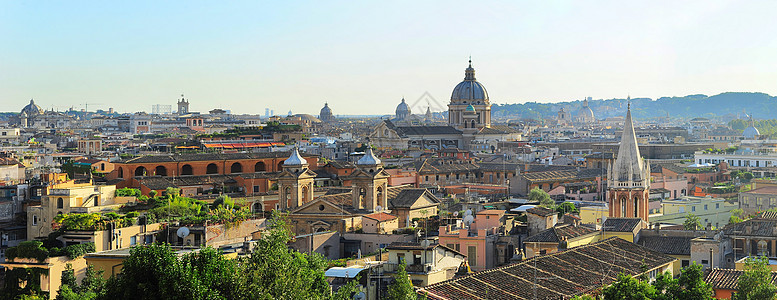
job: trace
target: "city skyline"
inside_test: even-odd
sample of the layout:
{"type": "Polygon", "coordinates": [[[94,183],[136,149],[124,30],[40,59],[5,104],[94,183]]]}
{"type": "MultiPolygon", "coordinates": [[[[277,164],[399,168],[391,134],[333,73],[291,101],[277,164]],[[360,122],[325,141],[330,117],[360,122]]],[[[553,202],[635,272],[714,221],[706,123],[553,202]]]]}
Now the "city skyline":
{"type": "Polygon", "coordinates": [[[411,3],[265,4],[247,2],[207,4],[189,7],[180,3],[138,5],[94,3],[0,3],[0,34],[3,40],[0,80],[0,111],[18,112],[32,97],[43,109],[82,109],[89,102],[89,110],[150,111],[153,104],[173,105],[182,92],[191,102],[191,110],[203,112],[216,108],[263,115],[266,106],[278,113],[292,112],[316,114],[326,101],[336,115],[391,115],[403,96],[411,103],[426,92],[443,104],[448,102],[453,87],[463,79],[468,57],[472,56],[477,79],[485,85],[494,103],[552,102],[604,98],[681,96],[700,93],[710,95],[731,91],[775,93],[776,42],[768,36],[775,23],[768,16],[777,3],[719,1],[673,3],[661,5],[602,2],[586,5],[574,3],[506,3],[486,7],[457,2],[411,3]]]}

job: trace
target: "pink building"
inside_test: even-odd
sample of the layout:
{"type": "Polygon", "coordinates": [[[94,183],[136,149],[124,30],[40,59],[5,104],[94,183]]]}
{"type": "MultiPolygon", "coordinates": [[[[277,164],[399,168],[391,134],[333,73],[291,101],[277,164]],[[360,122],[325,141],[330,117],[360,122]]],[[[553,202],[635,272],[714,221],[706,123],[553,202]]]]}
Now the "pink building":
{"type": "Polygon", "coordinates": [[[441,226],[439,230],[439,244],[449,247],[467,255],[467,260],[470,267],[473,271],[480,271],[495,267],[497,264],[497,249],[496,245],[499,239],[499,234],[503,229],[504,216],[505,212],[500,210],[485,210],[477,213],[475,220],[468,228],[459,228],[453,225],[441,226]]]}

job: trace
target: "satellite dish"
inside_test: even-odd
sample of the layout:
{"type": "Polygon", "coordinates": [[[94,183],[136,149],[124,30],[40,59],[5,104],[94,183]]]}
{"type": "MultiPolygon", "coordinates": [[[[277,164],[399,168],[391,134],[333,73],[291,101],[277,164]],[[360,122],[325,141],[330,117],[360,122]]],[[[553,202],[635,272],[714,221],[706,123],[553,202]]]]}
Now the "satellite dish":
{"type": "Polygon", "coordinates": [[[474,220],[474,217],[472,215],[469,215],[465,216],[463,220],[467,225],[471,224],[474,220]]]}
{"type": "Polygon", "coordinates": [[[359,292],[353,296],[353,300],[362,300],[366,299],[366,296],[364,292],[359,292]]]}
{"type": "Polygon", "coordinates": [[[176,233],[178,237],[183,238],[184,238],[190,234],[190,230],[186,227],[182,227],[178,229],[176,233]]]}
{"type": "Polygon", "coordinates": [[[421,246],[424,248],[428,248],[430,245],[431,244],[429,240],[424,240],[421,242],[421,246]]]}
{"type": "Polygon", "coordinates": [[[454,211],[453,214],[454,217],[456,217],[460,214],[459,213],[458,211],[454,211]]]}
{"type": "Polygon", "coordinates": [[[375,210],[379,212],[383,210],[382,206],[378,205],[375,210]]]}
{"type": "Polygon", "coordinates": [[[471,209],[467,209],[465,212],[465,216],[469,216],[473,214],[473,213],[471,209]]]}

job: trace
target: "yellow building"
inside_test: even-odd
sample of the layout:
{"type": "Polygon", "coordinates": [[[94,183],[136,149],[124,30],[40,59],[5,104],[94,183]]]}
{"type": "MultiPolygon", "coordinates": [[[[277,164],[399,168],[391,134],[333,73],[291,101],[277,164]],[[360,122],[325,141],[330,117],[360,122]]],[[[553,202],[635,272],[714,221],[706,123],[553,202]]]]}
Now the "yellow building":
{"type": "Polygon", "coordinates": [[[16,258],[8,260],[0,265],[6,269],[6,271],[18,268],[38,268],[44,270],[40,276],[40,282],[41,290],[49,293],[48,299],[55,299],[61,284],[62,271],[66,269],[68,264],[70,264],[77,279],[82,280],[85,274],[86,266],[86,260],[82,257],[77,258],[72,260],[65,256],[59,256],[55,257],[49,257],[41,262],[33,258],[16,258]]]}
{"type": "Polygon", "coordinates": [[[396,268],[402,260],[406,265],[406,270],[414,286],[426,286],[454,278],[453,277],[461,265],[466,262],[466,255],[445,246],[438,244],[432,244],[426,245],[415,243],[404,243],[396,242],[391,244],[386,248],[388,252],[388,262],[383,265],[386,272],[391,273],[396,271],[396,268]]]}
{"type": "Polygon", "coordinates": [[[731,210],[739,208],[737,202],[727,202],[722,198],[702,197],[684,196],[678,199],[662,201],[663,211],[663,215],[651,215],[650,222],[656,222],[672,224],[683,224],[688,214],[693,214],[699,217],[702,227],[712,226],[716,228],[721,228],[727,224],[731,215],[731,210]]]}
{"type": "Polygon", "coordinates": [[[59,214],[82,213],[89,213],[115,210],[124,204],[136,201],[136,197],[115,197],[116,185],[71,184],[64,186],[50,189],[47,195],[42,196],[41,205],[29,207],[27,211],[28,220],[27,229],[27,233],[28,239],[44,238],[53,231],[51,225],[55,216],[59,214]]]}
{"type": "Polygon", "coordinates": [[[601,225],[604,220],[608,217],[609,211],[607,207],[601,206],[585,206],[578,209],[580,210],[579,215],[581,219],[581,224],[593,224],[597,226],[597,228],[601,225]]]}
{"type": "Polygon", "coordinates": [[[604,239],[612,237],[617,237],[632,243],[637,240],[640,230],[645,227],[645,222],[640,218],[607,218],[602,227],[602,234],[604,239]]]}

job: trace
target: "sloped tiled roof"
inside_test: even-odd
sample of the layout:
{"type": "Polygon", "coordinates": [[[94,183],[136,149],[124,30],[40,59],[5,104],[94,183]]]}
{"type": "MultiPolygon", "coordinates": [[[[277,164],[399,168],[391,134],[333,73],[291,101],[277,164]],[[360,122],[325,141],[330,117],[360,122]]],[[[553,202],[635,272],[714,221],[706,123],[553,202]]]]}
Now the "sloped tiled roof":
{"type": "Polygon", "coordinates": [[[555,181],[578,179],[589,179],[599,177],[605,177],[607,173],[605,169],[592,169],[586,168],[578,170],[574,169],[566,170],[548,171],[542,172],[526,173],[522,174],[523,177],[532,182],[555,181]]]}
{"type": "Polygon", "coordinates": [[[397,219],[397,216],[396,216],[382,212],[378,212],[378,213],[369,214],[362,217],[367,218],[381,222],[390,220],[397,219]]]}
{"type": "Polygon", "coordinates": [[[430,198],[437,203],[441,202],[435,196],[430,193],[424,188],[407,188],[398,193],[395,197],[389,197],[389,202],[392,206],[392,208],[409,208],[421,197],[425,194],[428,194],[430,198]]]}
{"type": "Polygon", "coordinates": [[[566,299],[598,289],[615,281],[620,272],[633,276],[668,264],[676,260],[671,257],[645,248],[618,238],[610,238],[599,242],[573,248],[547,255],[538,256],[522,262],[480,272],[435,284],[422,288],[418,293],[427,295],[429,299],[533,299],[536,291],[536,299],[566,299]]]}
{"type": "Polygon", "coordinates": [[[572,226],[568,224],[550,228],[542,231],[526,239],[525,242],[536,242],[557,243],[563,240],[573,239],[578,237],[597,232],[597,231],[586,227],[578,226],[572,226]]]}
{"type": "Polygon", "coordinates": [[[633,232],[636,227],[641,224],[642,220],[639,218],[607,218],[603,224],[603,228],[605,231],[618,232],[633,232]]]}
{"type": "Polygon", "coordinates": [[[726,225],[723,230],[726,235],[733,236],[774,236],[774,228],[777,227],[777,219],[761,219],[757,218],[748,220],[739,223],[726,225]]]}
{"type": "Polygon", "coordinates": [[[549,216],[557,213],[556,211],[552,209],[539,206],[534,207],[526,210],[526,212],[545,217],[545,216],[549,216]]]}
{"type": "MultiPolygon", "coordinates": [[[[740,276],[745,272],[741,270],[729,269],[722,269],[714,268],[705,276],[704,281],[714,289],[737,290],[738,280],[740,276]]],[[[771,272],[771,284],[777,284],[777,272],[771,272]]]]}
{"type": "Polygon", "coordinates": [[[642,236],[637,243],[643,246],[654,251],[670,255],[690,255],[691,249],[691,240],[695,237],[680,237],[658,236],[642,236]]]}

